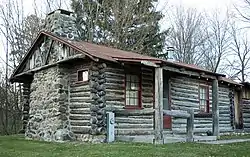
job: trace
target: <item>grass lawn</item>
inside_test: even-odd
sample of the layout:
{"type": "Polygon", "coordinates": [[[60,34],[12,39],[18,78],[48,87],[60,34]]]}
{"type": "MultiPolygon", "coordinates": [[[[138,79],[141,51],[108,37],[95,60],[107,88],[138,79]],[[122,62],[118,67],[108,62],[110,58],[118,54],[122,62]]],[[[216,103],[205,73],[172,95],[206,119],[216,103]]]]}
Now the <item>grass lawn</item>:
{"type": "Polygon", "coordinates": [[[186,157],[219,156],[240,156],[238,157],[246,156],[250,156],[250,142],[240,143],[221,145],[210,145],[194,143],[183,143],[160,145],[145,144],[133,143],[124,143],[102,144],[96,144],[62,143],[50,143],[38,141],[28,141],[23,139],[23,137],[15,136],[0,136],[0,157],[103,157],[101,156],[110,157],[158,157],[186,157]]]}
{"type": "Polygon", "coordinates": [[[236,135],[238,134],[235,134],[231,135],[226,135],[220,136],[220,139],[218,140],[222,140],[235,139],[250,139],[250,134],[245,134],[241,135],[243,134],[236,135]]]}

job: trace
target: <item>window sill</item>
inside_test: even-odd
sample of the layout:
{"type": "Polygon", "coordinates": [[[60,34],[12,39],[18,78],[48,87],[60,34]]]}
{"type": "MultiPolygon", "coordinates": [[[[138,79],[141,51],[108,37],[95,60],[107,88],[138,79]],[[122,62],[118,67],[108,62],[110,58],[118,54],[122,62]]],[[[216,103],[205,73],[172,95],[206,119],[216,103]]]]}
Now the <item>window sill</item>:
{"type": "Polygon", "coordinates": [[[195,116],[193,117],[198,118],[211,118],[212,117],[212,113],[198,113],[193,115],[195,116]]]}
{"type": "Polygon", "coordinates": [[[123,107],[124,109],[133,110],[140,110],[145,109],[143,107],[135,106],[127,106],[123,107]]]}

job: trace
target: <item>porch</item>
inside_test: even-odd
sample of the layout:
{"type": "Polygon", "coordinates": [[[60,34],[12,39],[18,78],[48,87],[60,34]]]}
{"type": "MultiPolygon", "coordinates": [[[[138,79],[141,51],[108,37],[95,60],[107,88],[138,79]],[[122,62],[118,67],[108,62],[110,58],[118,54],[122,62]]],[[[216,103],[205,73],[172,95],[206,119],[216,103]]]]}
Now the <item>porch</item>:
{"type": "MultiPolygon", "coordinates": [[[[194,109],[190,107],[190,108],[185,111],[181,110],[172,110],[171,105],[171,101],[169,101],[171,95],[165,93],[169,93],[170,87],[169,83],[167,83],[168,77],[165,72],[165,79],[164,76],[164,71],[168,72],[173,73],[175,69],[170,69],[167,67],[163,68],[157,67],[155,69],[155,109],[154,107],[155,113],[155,117],[154,115],[155,121],[154,126],[155,134],[154,143],[158,143],[161,144],[165,143],[164,140],[164,125],[166,128],[166,121],[164,124],[164,120],[169,122],[168,118],[173,117],[187,118],[187,122],[186,126],[187,130],[186,135],[187,136],[186,141],[194,141],[194,109]]],[[[219,135],[219,118],[218,97],[218,81],[216,77],[210,76],[205,76],[210,78],[212,82],[212,135],[216,137],[220,136],[219,135]]],[[[184,71],[186,70],[182,69],[181,73],[186,72],[184,71]]],[[[192,74],[199,75],[200,78],[201,77],[198,73],[194,73],[192,74]]],[[[190,77],[191,75],[192,73],[190,73],[190,77]]]]}
{"type": "MultiPolygon", "coordinates": [[[[162,143],[182,142],[186,141],[190,142],[195,141],[201,141],[216,140],[219,135],[219,120],[218,97],[218,81],[216,77],[209,76],[212,83],[212,102],[211,125],[211,130],[212,134],[209,136],[202,136],[194,135],[194,127],[195,123],[199,125],[199,121],[195,121],[194,117],[198,115],[194,113],[194,108],[190,107],[190,108],[185,107],[181,108],[173,108],[171,105],[170,85],[168,81],[170,77],[178,72],[165,68],[157,67],[156,65],[154,72],[154,107],[153,109],[133,110],[120,110],[114,111],[116,116],[125,116],[123,117],[142,115],[153,115],[153,129],[151,134],[147,132],[145,135],[138,135],[120,136],[116,136],[116,140],[125,141],[129,141],[142,142],[164,144],[162,143]],[[184,133],[177,134],[173,132],[172,123],[173,125],[172,118],[178,118],[185,122],[181,124],[185,128],[184,133]]],[[[184,71],[182,68],[182,72],[184,71]]]]}

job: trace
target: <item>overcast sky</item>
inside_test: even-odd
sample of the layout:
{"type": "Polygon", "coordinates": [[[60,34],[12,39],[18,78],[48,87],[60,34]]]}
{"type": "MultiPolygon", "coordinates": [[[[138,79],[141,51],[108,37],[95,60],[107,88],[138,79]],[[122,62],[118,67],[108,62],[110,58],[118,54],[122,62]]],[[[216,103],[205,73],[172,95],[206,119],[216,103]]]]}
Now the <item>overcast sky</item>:
{"type": "MultiPolygon", "coordinates": [[[[175,6],[179,6],[181,5],[186,8],[195,8],[199,11],[204,11],[208,12],[208,13],[213,11],[216,9],[218,9],[222,11],[227,9],[228,8],[229,10],[233,9],[233,4],[236,4],[240,2],[239,0],[160,0],[160,2],[158,6],[159,10],[162,10],[165,15],[166,13],[166,18],[161,21],[162,28],[163,28],[167,27],[167,23],[169,23],[167,19],[167,12],[169,9],[173,9],[175,6]]],[[[26,15],[31,14],[32,14],[34,10],[32,9],[34,4],[34,0],[23,0],[24,4],[24,10],[26,15]]],[[[4,50],[2,40],[0,43],[0,55],[3,59],[4,57],[4,50]]],[[[38,3],[42,1],[38,0],[37,0],[37,4],[39,4],[39,10],[42,6],[43,5],[38,3]]],[[[3,3],[7,0],[0,0],[0,4],[3,3]]],[[[0,40],[2,39],[1,36],[2,36],[0,33],[0,40]]],[[[44,10],[46,9],[44,8],[43,8],[44,10]]],[[[68,8],[63,8],[66,9],[68,8]]],[[[1,59],[0,61],[1,63],[1,59]]]]}

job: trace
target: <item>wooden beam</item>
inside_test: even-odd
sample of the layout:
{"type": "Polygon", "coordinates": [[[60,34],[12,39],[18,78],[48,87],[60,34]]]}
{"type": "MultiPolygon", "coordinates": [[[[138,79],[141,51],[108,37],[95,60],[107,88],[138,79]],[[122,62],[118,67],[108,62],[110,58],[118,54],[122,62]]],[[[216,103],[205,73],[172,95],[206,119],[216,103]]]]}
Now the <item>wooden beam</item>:
{"type": "Polygon", "coordinates": [[[154,142],[156,144],[163,144],[163,69],[161,68],[155,68],[155,101],[154,108],[155,106],[154,124],[155,137],[154,142]]]}
{"type": "Polygon", "coordinates": [[[116,116],[135,116],[150,115],[154,115],[154,111],[153,109],[149,109],[135,110],[122,109],[116,110],[116,109],[112,111],[114,112],[116,116]]]}
{"type": "Polygon", "coordinates": [[[51,64],[38,67],[27,71],[16,75],[12,78],[15,79],[17,77],[24,75],[30,74],[34,72],[38,71],[51,67],[56,66],[56,65],[64,63],[72,60],[79,59],[84,59],[85,57],[85,55],[83,54],[78,54],[76,55],[67,57],[69,58],[63,59],[61,60],[51,64]]]}
{"type": "Polygon", "coordinates": [[[179,110],[163,110],[163,114],[166,115],[175,117],[180,118],[189,118],[190,116],[190,115],[187,111],[179,110]]]}
{"type": "Polygon", "coordinates": [[[195,110],[191,109],[187,111],[190,116],[190,117],[187,118],[187,137],[186,141],[189,142],[193,142],[194,138],[193,136],[195,136],[193,134],[194,130],[193,132],[194,128],[194,111],[195,110]]]}
{"type": "Polygon", "coordinates": [[[160,66],[155,64],[155,63],[148,61],[141,61],[141,64],[152,67],[158,67],[160,66]]]}
{"type": "Polygon", "coordinates": [[[49,56],[51,52],[53,46],[54,40],[52,40],[50,45],[49,50],[46,56],[44,65],[46,65],[48,61],[49,56]]]}
{"type": "Polygon", "coordinates": [[[207,75],[203,72],[201,72],[201,73],[188,70],[187,70],[183,68],[178,68],[165,66],[164,68],[163,66],[163,69],[169,71],[182,74],[190,76],[194,76],[199,78],[199,77],[212,79],[216,79],[216,77],[211,75],[207,75]]]}
{"type": "Polygon", "coordinates": [[[215,136],[219,136],[219,114],[218,99],[218,81],[216,78],[214,81],[213,79],[212,86],[212,113],[213,129],[212,127],[213,131],[213,135],[215,136]]]}

